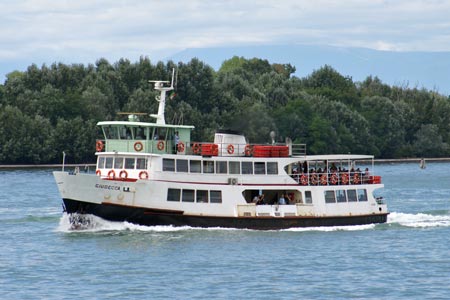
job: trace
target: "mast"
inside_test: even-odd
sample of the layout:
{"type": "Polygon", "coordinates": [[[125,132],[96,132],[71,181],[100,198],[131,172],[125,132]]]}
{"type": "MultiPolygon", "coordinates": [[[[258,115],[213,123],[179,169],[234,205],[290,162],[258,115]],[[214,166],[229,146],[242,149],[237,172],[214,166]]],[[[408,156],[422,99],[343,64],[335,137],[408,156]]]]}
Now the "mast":
{"type": "Polygon", "coordinates": [[[155,116],[155,114],[150,114],[150,116],[156,118],[156,124],[166,125],[165,124],[165,117],[164,115],[165,111],[166,93],[174,89],[173,85],[174,81],[175,69],[174,70],[173,68],[171,85],[169,86],[164,86],[164,84],[168,84],[170,82],[168,81],[160,81],[150,80],[149,82],[155,83],[154,84],[154,89],[160,91],[160,95],[155,97],[157,98],[156,99],[159,103],[158,112],[155,116]]]}

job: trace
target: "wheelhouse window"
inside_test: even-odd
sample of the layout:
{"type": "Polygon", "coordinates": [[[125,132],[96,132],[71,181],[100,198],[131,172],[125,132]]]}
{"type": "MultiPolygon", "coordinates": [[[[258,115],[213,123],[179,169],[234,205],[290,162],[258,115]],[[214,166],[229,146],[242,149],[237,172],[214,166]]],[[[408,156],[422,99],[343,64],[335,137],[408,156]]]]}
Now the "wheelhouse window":
{"type": "Polygon", "coordinates": [[[325,191],[325,203],[335,203],[336,201],[335,197],[335,193],[332,189],[331,191],[325,191]]]}
{"type": "Polygon", "coordinates": [[[230,161],[229,164],[229,174],[240,174],[240,163],[235,161],[230,161]]]}
{"type": "Polygon", "coordinates": [[[308,204],[312,204],[312,198],[311,191],[305,191],[305,203],[308,204]]]}
{"type": "Polygon", "coordinates": [[[364,189],[359,189],[357,190],[358,196],[358,201],[362,202],[367,201],[368,201],[367,196],[367,191],[364,189]]]}
{"type": "Polygon", "coordinates": [[[216,173],[221,174],[226,174],[227,172],[227,162],[225,161],[216,161],[216,173]]]}
{"type": "Polygon", "coordinates": [[[254,170],[255,174],[262,175],[266,174],[265,173],[265,162],[255,162],[254,165],[254,170]]]}
{"type": "Polygon", "coordinates": [[[113,167],[113,157],[106,157],[105,162],[105,168],[110,169],[113,167]]]}
{"type": "Polygon", "coordinates": [[[97,167],[99,169],[103,169],[105,165],[105,157],[99,157],[97,167]]]}
{"type": "Polygon", "coordinates": [[[348,203],[349,202],[355,202],[357,201],[357,197],[356,190],[352,189],[351,190],[347,190],[348,203]]]}
{"type": "Polygon", "coordinates": [[[143,158],[137,158],[136,161],[136,169],[147,169],[147,159],[143,158]]]}
{"type": "Polygon", "coordinates": [[[128,169],[134,169],[135,165],[135,159],[133,158],[125,158],[125,168],[128,169]]]}
{"type": "Polygon", "coordinates": [[[242,174],[253,174],[253,166],[252,162],[242,162],[242,174]]]}
{"type": "Polygon", "coordinates": [[[347,202],[345,190],[336,190],[336,199],[338,203],[347,202]]]}
{"type": "Polygon", "coordinates": [[[163,159],[163,171],[173,171],[171,172],[175,171],[175,160],[173,159],[163,159]]]}
{"type": "Polygon", "coordinates": [[[173,189],[169,188],[168,191],[167,197],[167,201],[179,202],[180,200],[180,196],[181,192],[180,189],[173,189]]]}
{"type": "Polygon", "coordinates": [[[208,203],[208,191],[206,190],[197,190],[196,201],[198,203],[208,203]]]}
{"type": "Polygon", "coordinates": [[[188,172],[188,160],[181,159],[177,159],[176,164],[176,171],[179,172],[188,172]]]}
{"type": "Polygon", "coordinates": [[[210,203],[222,203],[222,195],[221,191],[210,191],[210,203]]]}
{"type": "Polygon", "coordinates": [[[275,175],[278,174],[278,163],[276,162],[267,162],[267,174],[275,175]]]}
{"type": "Polygon", "coordinates": [[[190,160],[190,172],[193,173],[200,173],[201,171],[201,161],[197,160],[190,160]]]}
{"type": "Polygon", "coordinates": [[[117,169],[122,169],[123,167],[123,162],[124,158],[122,157],[116,157],[114,161],[114,168],[117,169]]]}
{"type": "Polygon", "coordinates": [[[187,189],[183,189],[182,192],[182,201],[185,202],[194,202],[195,198],[195,191],[193,190],[187,189]]]}

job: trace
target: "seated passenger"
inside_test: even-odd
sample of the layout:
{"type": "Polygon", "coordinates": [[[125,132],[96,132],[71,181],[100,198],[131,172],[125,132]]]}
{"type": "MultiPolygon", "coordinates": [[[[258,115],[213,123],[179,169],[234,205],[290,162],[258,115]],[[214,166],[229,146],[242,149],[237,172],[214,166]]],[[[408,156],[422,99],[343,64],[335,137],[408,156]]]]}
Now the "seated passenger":
{"type": "Polygon", "coordinates": [[[284,194],[281,194],[281,196],[278,201],[278,204],[283,205],[287,204],[286,203],[285,197],[284,194]]]}
{"type": "Polygon", "coordinates": [[[258,198],[258,202],[257,200],[256,205],[260,205],[265,204],[264,199],[264,194],[261,194],[258,198]]]}

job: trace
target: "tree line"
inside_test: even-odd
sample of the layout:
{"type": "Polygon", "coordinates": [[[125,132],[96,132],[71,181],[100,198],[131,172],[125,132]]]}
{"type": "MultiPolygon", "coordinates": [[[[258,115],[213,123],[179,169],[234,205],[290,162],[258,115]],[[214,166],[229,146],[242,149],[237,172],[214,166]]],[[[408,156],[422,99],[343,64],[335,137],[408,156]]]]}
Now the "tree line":
{"type": "Polygon", "coordinates": [[[170,80],[173,67],[177,69],[177,83],[174,97],[166,103],[166,120],[170,123],[194,125],[193,141],[212,141],[216,129],[231,129],[243,132],[252,144],[270,142],[269,132],[275,131],[277,141],[283,142],[288,136],[296,143],[307,143],[307,154],[348,153],[373,154],[378,158],[431,157],[447,157],[450,151],[450,98],[429,90],[384,84],[378,77],[368,76],[363,82],[357,82],[326,65],[303,78],[294,76],[296,68],[289,64],[270,63],[264,59],[235,57],[224,61],[218,72],[197,58],[187,63],[161,62],[154,64],[145,56],[133,63],[124,58],[112,64],[103,58],[90,65],[56,63],[39,67],[33,64],[25,72],[16,71],[9,73],[0,88],[0,164],[32,164],[60,162],[64,150],[67,162],[86,163],[95,161],[95,140],[102,137],[95,123],[99,121],[120,119],[119,112],[156,113],[158,104],[154,99],[157,94],[148,80],[170,80]]]}

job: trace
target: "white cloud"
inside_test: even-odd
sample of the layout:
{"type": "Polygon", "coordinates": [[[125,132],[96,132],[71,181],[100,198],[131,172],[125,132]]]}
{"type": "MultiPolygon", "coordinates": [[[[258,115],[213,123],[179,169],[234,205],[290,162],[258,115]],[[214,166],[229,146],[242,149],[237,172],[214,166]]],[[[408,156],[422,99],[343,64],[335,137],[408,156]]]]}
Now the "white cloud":
{"type": "Polygon", "coordinates": [[[233,0],[211,1],[191,0],[187,1],[139,0],[108,1],[104,0],[80,0],[76,1],[62,0],[18,0],[0,2],[0,61],[27,58],[33,60],[53,61],[61,59],[76,63],[88,59],[91,63],[100,57],[115,59],[121,57],[136,58],[140,55],[149,55],[152,60],[161,59],[185,48],[198,47],[231,46],[263,44],[315,44],[364,47],[382,50],[409,51],[413,50],[434,51],[450,51],[450,25],[447,14],[450,10],[450,1],[403,0],[395,1],[383,0],[357,1],[309,0],[294,1],[275,0],[259,1],[233,0]]]}

